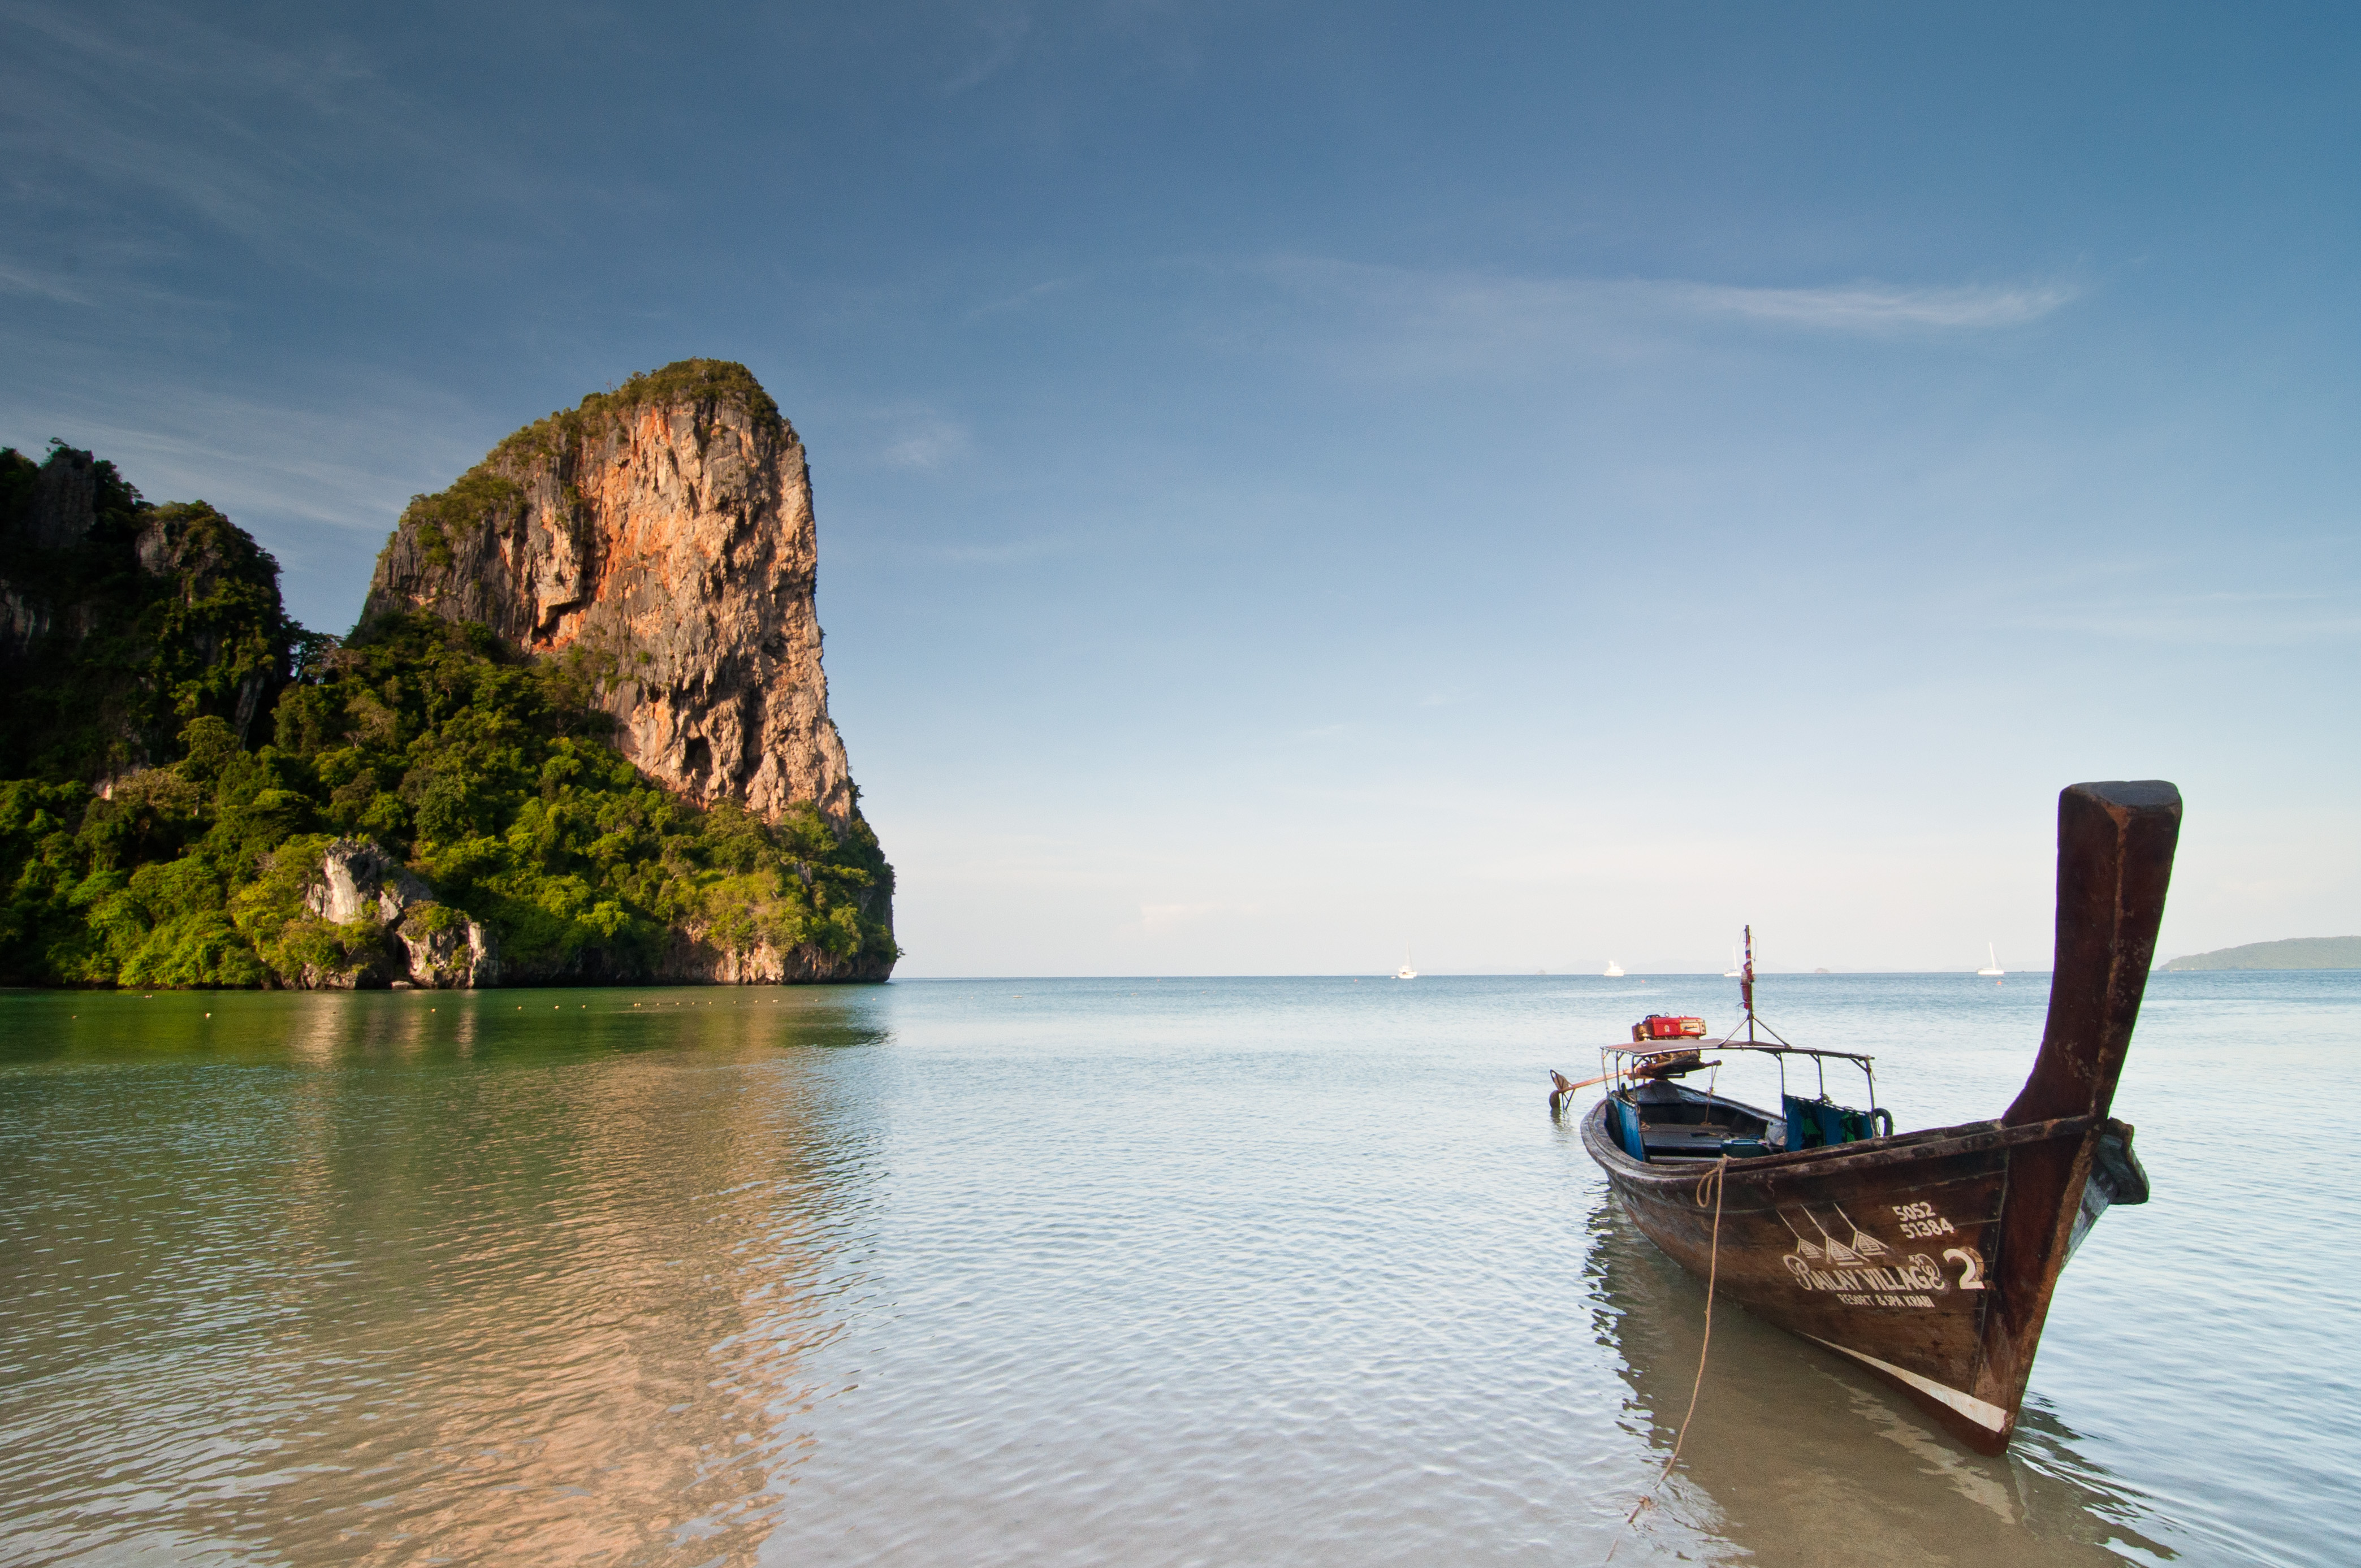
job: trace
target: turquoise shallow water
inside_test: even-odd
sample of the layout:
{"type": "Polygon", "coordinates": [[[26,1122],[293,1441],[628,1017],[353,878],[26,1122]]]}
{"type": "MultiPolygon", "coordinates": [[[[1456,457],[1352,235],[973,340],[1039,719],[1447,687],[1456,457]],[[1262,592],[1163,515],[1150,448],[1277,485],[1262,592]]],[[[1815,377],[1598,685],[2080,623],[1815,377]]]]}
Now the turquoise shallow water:
{"type": "MultiPolygon", "coordinates": [[[[1696,1374],[1702,1293],[1620,1218],[1574,1132],[1546,1116],[1544,1069],[1584,1069],[1644,1011],[1730,1012],[1734,985],[1719,978],[915,981],[872,989],[191,996],[0,992],[0,1558],[24,1563],[511,1561],[822,1563],[2348,1563],[2357,1560],[2356,1294],[2342,1249],[2356,1233],[2355,1048],[2361,1046],[2361,973],[2157,975],[2115,1109],[2136,1125],[2156,1201],[2108,1215],[2068,1270],[2033,1378],[2025,1435],[2005,1460],[1971,1456],[1825,1354],[1724,1310],[1679,1473],[1619,1544],[1620,1524],[1662,1463],[1696,1374]]],[[[2029,1066],[2047,992],[2041,977],[1770,978],[1763,1008],[1789,1037],[1878,1052],[1881,1094],[1906,1128],[1996,1113],[2029,1066]]]]}

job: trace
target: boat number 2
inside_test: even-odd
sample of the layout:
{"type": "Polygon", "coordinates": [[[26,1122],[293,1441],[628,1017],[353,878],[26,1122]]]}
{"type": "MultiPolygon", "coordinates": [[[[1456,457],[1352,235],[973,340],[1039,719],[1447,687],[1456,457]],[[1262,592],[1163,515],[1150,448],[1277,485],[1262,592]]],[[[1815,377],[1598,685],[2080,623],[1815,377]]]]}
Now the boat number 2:
{"type": "Polygon", "coordinates": [[[1964,1290],[1981,1290],[1987,1288],[1982,1275],[1982,1259],[1972,1249],[1952,1248],[1946,1250],[1943,1255],[1946,1261],[1957,1260],[1962,1268],[1958,1288],[1964,1290]]]}
{"type": "Polygon", "coordinates": [[[1931,1203],[1918,1202],[1906,1205],[1892,1206],[1905,1236],[1916,1239],[1957,1234],[1949,1221],[1938,1214],[1931,1203]]]}

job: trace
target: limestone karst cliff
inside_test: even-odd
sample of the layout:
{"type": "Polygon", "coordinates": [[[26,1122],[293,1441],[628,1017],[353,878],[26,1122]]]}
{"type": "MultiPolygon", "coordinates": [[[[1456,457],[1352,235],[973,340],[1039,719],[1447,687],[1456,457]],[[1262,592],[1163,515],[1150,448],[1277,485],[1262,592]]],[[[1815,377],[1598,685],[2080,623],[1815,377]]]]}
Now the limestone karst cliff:
{"type": "Polygon", "coordinates": [[[841,824],[855,809],[844,746],[829,716],[814,598],[818,548],[807,466],[801,441],[749,371],[729,362],[687,359],[519,431],[446,491],[414,500],[379,560],[363,618],[422,609],[451,620],[479,622],[530,653],[581,652],[612,669],[600,701],[617,719],[616,747],[653,779],[701,804],[730,799],[770,819],[798,800],[841,824]]]}
{"type": "Polygon", "coordinates": [[[894,970],[893,871],[862,812],[828,708],[813,597],[816,546],[801,444],[752,377],[736,365],[688,360],[520,431],[447,490],[412,501],[384,554],[360,624],[344,640],[306,632],[282,614],[275,562],[229,520],[201,502],[150,507],[106,463],[64,448],[42,464],[0,449],[0,982],[127,986],[451,987],[564,983],[877,981],[894,970]]]}

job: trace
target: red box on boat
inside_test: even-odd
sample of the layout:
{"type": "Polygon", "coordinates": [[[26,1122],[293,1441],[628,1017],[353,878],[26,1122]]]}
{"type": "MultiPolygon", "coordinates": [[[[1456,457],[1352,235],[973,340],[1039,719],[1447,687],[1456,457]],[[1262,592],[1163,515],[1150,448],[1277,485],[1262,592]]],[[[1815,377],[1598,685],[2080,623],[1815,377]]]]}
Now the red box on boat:
{"type": "Polygon", "coordinates": [[[1632,1026],[1633,1041],[1678,1039],[1687,1037],[1703,1037],[1707,1032],[1706,1023],[1701,1017],[1651,1014],[1632,1026]]]}

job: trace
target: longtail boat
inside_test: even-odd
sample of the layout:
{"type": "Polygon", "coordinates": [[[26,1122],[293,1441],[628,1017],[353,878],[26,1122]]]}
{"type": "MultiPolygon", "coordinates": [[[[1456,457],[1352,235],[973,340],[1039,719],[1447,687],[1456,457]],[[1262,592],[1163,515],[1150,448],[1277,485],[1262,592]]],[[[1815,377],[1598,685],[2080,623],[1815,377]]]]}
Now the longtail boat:
{"type": "MultiPolygon", "coordinates": [[[[1877,1102],[1872,1058],[1758,1037],[1751,937],[1741,976],[1747,1037],[1659,1046],[1684,1020],[1653,1019],[1601,1055],[1606,1095],[1580,1119],[1584,1143],[1638,1229],[1686,1269],[1768,1321],[1841,1354],[1905,1395],[1974,1450],[1997,1454],[2009,1444],[2059,1274],[2091,1226],[2109,1207],[2147,1201],[2149,1184],[2133,1151],[2134,1128],[2108,1116],[2150,969],[2178,836],[2182,804],[2173,784],[2152,782],[2077,784],[2060,793],[2054,968],[2048,1018],[2038,1055],[2016,1101],[1998,1119],[1899,1134],[1877,1102]],[[1777,1113],[1680,1081],[1741,1050],[1773,1058],[1783,1080],[1777,1113]],[[1868,1079],[1865,1109],[1831,1100],[1825,1082],[1831,1063],[1868,1079]],[[1789,1091],[1787,1069],[1800,1058],[1815,1069],[1816,1095],[1789,1091]]],[[[1577,1086],[1555,1074],[1554,1112],[1577,1086]]]]}

